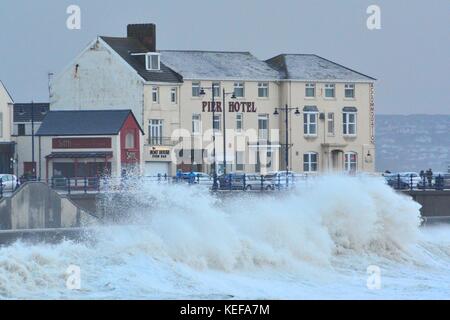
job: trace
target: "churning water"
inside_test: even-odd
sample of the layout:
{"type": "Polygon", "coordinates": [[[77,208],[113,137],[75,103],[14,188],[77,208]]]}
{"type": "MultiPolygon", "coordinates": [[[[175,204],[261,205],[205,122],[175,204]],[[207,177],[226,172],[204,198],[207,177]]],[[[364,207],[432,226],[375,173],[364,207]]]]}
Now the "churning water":
{"type": "Polygon", "coordinates": [[[11,246],[0,248],[0,298],[91,299],[173,299],[337,299],[354,298],[359,299],[450,298],[450,227],[420,227],[419,205],[408,198],[394,192],[379,179],[332,176],[317,179],[306,188],[301,186],[288,194],[274,193],[264,196],[237,194],[233,197],[217,198],[201,187],[149,184],[139,185],[132,198],[138,201],[140,209],[129,212],[130,220],[126,225],[103,226],[95,228],[95,241],[32,245],[19,242],[11,246]],[[81,289],[73,291],[66,288],[66,271],[71,264],[81,267],[81,289]],[[368,289],[368,266],[380,267],[380,289],[368,289]]]}

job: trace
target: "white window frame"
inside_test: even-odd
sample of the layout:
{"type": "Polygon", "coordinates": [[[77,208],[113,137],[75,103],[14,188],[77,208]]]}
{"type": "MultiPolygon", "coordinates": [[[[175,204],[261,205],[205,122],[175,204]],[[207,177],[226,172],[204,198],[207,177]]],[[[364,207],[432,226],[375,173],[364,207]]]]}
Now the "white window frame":
{"type": "Polygon", "coordinates": [[[161,62],[160,55],[159,53],[151,52],[147,53],[146,53],[145,57],[146,65],[146,70],[149,71],[160,71],[161,62]],[[157,66],[155,69],[153,65],[153,60],[156,56],[157,60],[157,66]]]}
{"type": "Polygon", "coordinates": [[[327,113],[327,134],[330,136],[334,136],[335,134],[335,114],[334,112],[331,112],[327,113]]]}
{"type": "Polygon", "coordinates": [[[215,132],[219,132],[221,131],[222,119],[222,115],[220,114],[215,114],[213,120],[213,129],[215,132]]]}
{"type": "Polygon", "coordinates": [[[336,95],[336,85],[334,84],[325,84],[324,94],[324,98],[327,99],[335,99],[336,95]],[[327,95],[327,91],[329,90],[333,90],[333,96],[329,97],[327,95]]]}
{"type": "Polygon", "coordinates": [[[243,113],[236,113],[236,132],[242,132],[244,128],[244,120],[243,113]],[[239,124],[241,125],[238,125],[239,124]]]}
{"type": "Polygon", "coordinates": [[[164,123],[162,119],[150,119],[149,122],[149,140],[150,144],[155,145],[162,145],[163,141],[163,125],[164,123]]]}
{"type": "Polygon", "coordinates": [[[358,153],[354,152],[346,152],[344,155],[344,170],[348,172],[356,172],[358,169],[358,153]],[[354,156],[354,161],[352,160],[351,156],[354,156]]]}
{"type": "Polygon", "coordinates": [[[219,82],[212,82],[212,87],[213,89],[211,90],[216,90],[214,94],[215,98],[221,97],[221,83],[219,82]]]}
{"type": "Polygon", "coordinates": [[[159,87],[155,86],[153,86],[152,89],[152,102],[156,104],[159,104],[159,97],[160,99],[159,91],[159,87]]]}
{"type": "Polygon", "coordinates": [[[200,97],[201,87],[201,82],[192,82],[192,97],[196,98],[200,97]],[[194,93],[194,89],[198,89],[198,93],[196,96],[194,93]]]}
{"type": "Polygon", "coordinates": [[[307,173],[313,173],[318,172],[319,168],[319,154],[316,152],[308,152],[303,155],[303,171],[307,173]],[[313,156],[315,156],[315,161],[312,161],[313,156]],[[307,161],[305,161],[305,157],[307,157],[307,161]],[[315,171],[314,168],[314,164],[315,166],[315,171]]]}
{"type": "Polygon", "coordinates": [[[258,85],[258,98],[269,98],[269,83],[267,82],[259,82],[258,85]]]}
{"type": "Polygon", "coordinates": [[[305,98],[310,99],[312,99],[316,97],[316,84],[314,83],[306,83],[305,86],[305,98]],[[313,89],[313,94],[314,95],[310,96],[307,94],[308,90],[308,89],[313,89]]]}
{"type": "Polygon", "coordinates": [[[343,112],[343,135],[346,136],[356,136],[357,134],[357,112],[351,111],[345,111],[347,112],[343,112]],[[350,117],[350,115],[354,115],[354,121],[352,122],[349,121],[350,117]],[[354,126],[354,132],[352,133],[350,133],[352,126],[354,126]]]}
{"type": "Polygon", "coordinates": [[[201,114],[199,113],[195,113],[193,114],[192,115],[192,134],[195,135],[200,135],[202,132],[202,127],[201,114]]]}
{"type": "Polygon", "coordinates": [[[133,132],[127,132],[125,138],[125,149],[135,149],[135,136],[133,132]]]}
{"type": "Polygon", "coordinates": [[[258,117],[258,139],[261,140],[269,140],[269,115],[267,114],[259,114],[258,117]],[[266,128],[264,129],[262,129],[260,125],[260,121],[266,121],[266,128]]]}
{"type": "Polygon", "coordinates": [[[236,98],[244,98],[245,96],[245,83],[243,82],[235,82],[234,85],[234,94],[236,98]],[[237,89],[242,89],[242,95],[238,95],[237,93],[237,89]]]}
{"type": "Polygon", "coordinates": [[[345,84],[344,93],[344,98],[347,99],[355,99],[355,84],[345,84]],[[351,90],[353,94],[352,95],[351,97],[347,97],[347,91],[350,91],[351,90]]]}
{"type": "Polygon", "coordinates": [[[176,87],[172,87],[171,89],[170,96],[171,94],[170,99],[172,104],[177,104],[178,98],[178,88],[176,87]]]}
{"type": "Polygon", "coordinates": [[[303,127],[304,135],[310,137],[316,137],[318,134],[318,119],[319,113],[315,111],[305,111],[304,114],[303,123],[303,127]],[[315,129],[315,133],[311,133],[311,127],[312,125],[315,129]],[[310,121],[312,120],[312,116],[314,116],[315,121],[310,121]]]}

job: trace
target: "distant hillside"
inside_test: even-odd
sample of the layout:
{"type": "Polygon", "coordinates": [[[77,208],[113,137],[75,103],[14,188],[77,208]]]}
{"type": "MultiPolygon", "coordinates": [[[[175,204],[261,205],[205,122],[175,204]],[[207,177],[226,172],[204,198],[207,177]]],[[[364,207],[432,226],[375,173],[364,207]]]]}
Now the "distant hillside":
{"type": "Polygon", "coordinates": [[[425,170],[431,167],[435,171],[447,171],[450,161],[450,115],[378,115],[376,119],[376,137],[377,157],[376,165],[378,171],[416,171],[425,170]]]}

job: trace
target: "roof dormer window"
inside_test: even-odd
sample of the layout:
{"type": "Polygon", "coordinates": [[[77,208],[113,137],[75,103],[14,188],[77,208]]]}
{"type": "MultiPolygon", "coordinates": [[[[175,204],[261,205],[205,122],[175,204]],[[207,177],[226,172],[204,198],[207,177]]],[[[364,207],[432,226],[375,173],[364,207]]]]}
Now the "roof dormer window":
{"type": "Polygon", "coordinates": [[[149,71],[159,71],[160,69],[160,53],[150,52],[146,54],[146,69],[149,71]]]}

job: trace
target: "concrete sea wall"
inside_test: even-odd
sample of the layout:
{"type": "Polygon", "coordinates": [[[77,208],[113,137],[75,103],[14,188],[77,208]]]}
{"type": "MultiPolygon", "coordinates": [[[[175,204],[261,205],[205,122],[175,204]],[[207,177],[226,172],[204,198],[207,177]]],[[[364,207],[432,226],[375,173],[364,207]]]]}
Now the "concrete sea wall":
{"type": "Polygon", "coordinates": [[[23,230],[38,229],[61,228],[71,228],[80,227],[95,221],[95,217],[90,213],[80,208],[68,198],[62,197],[57,193],[49,188],[45,183],[37,182],[30,182],[23,186],[10,197],[6,197],[0,200],[0,230],[23,230]]]}

